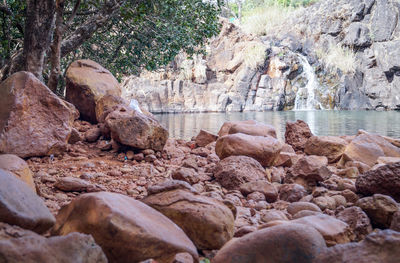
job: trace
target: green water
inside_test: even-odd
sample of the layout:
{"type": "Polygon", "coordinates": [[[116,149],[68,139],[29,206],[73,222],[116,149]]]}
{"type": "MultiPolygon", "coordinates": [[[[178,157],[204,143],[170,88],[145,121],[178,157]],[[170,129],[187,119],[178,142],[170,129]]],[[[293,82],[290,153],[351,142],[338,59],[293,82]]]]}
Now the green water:
{"type": "Polygon", "coordinates": [[[215,133],[217,133],[224,122],[228,121],[247,120],[251,119],[273,125],[276,129],[278,133],[278,137],[282,139],[284,136],[286,122],[300,119],[308,123],[314,135],[355,135],[360,128],[369,132],[396,138],[400,138],[400,112],[392,111],[387,112],[367,111],[283,111],[281,112],[252,112],[230,113],[194,113],[172,114],[158,114],[154,116],[169,130],[170,137],[182,139],[189,139],[197,134],[202,129],[215,133]]]}

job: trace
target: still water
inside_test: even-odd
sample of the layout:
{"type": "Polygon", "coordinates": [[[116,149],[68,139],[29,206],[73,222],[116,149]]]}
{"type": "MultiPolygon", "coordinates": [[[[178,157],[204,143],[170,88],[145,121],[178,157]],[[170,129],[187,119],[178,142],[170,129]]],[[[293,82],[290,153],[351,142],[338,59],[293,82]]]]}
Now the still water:
{"type": "Polygon", "coordinates": [[[273,125],[276,129],[280,139],[284,138],[285,126],[286,121],[294,121],[298,119],[307,122],[314,135],[355,135],[360,128],[369,132],[396,138],[400,138],[400,112],[392,111],[387,112],[367,111],[321,111],[311,110],[309,111],[256,112],[220,113],[193,113],[171,114],[158,114],[154,116],[169,130],[170,137],[181,139],[189,139],[197,134],[202,129],[215,133],[217,133],[224,122],[228,121],[247,120],[251,119],[273,125]]]}

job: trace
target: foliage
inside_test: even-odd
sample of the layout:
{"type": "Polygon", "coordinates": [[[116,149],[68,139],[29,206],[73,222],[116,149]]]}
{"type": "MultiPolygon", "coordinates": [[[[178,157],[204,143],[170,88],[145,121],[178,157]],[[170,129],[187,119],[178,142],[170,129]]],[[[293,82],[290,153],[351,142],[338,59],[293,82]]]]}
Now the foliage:
{"type": "Polygon", "coordinates": [[[244,55],[244,62],[246,66],[254,70],[261,66],[262,66],[265,61],[266,51],[267,47],[263,44],[258,42],[254,42],[254,43],[247,45],[243,53],[244,55]]]}
{"type": "Polygon", "coordinates": [[[326,66],[332,70],[336,70],[338,69],[343,73],[347,74],[348,73],[354,73],[356,68],[356,56],[352,49],[343,46],[339,45],[332,45],[325,51],[321,49],[317,49],[317,55],[326,66]]]}

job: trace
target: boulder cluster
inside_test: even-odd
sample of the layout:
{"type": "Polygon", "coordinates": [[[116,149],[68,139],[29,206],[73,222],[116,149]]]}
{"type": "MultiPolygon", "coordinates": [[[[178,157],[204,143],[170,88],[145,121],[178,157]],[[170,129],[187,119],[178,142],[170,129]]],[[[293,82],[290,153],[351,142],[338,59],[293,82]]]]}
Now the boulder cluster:
{"type": "Polygon", "coordinates": [[[30,73],[19,72],[0,84],[0,100],[8,96],[0,111],[0,262],[208,262],[219,263],[242,262],[397,262],[400,254],[400,140],[360,131],[354,136],[314,136],[304,121],[289,122],[286,126],[285,141],[278,140],[273,126],[251,120],[224,123],[217,135],[203,130],[190,141],[168,139],[168,133],[150,114],[130,105],[118,96],[118,83],[106,69],[91,61],[79,61],[72,63],[67,73],[67,102],[57,97],[30,73]]]}

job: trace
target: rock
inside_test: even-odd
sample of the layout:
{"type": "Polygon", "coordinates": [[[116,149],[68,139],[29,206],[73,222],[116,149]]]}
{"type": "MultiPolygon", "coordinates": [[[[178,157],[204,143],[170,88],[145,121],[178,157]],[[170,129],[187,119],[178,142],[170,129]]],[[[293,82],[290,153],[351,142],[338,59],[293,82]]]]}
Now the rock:
{"type": "Polygon", "coordinates": [[[288,172],[285,178],[285,183],[297,183],[302,185],[307,188],[308,187],[313,187],[319,182],[326,180],[330,177],[331,173],[327,167],[328,163],[328,159],[324,156],[319,156],[311,155],[309,156],[304,156],[297,161],[297,162],[288,172]]]}
{"type": "Polygon", "coordinates": [[[242,155],[254,158],[264,167],[272,165],[279,154],[282,148],[282,144],[276,139],[272,137],[254,136],[238,133],[220,137],[217,141],[215,150],[220,159],[223,159],[230,156],[235,156],[242,155]]]}
{"type": "Polygon", "coordinates": [[[190,184],[184,181],[174,180],[170,180],[151,186],[147,189],[149,195],[151,195],[159,193],[166,191],[170,191],[178,189],[187,190],[192,192],[195,193],[197,192],[190,184]]]}
{"type": "Polygon", "coordinates": [[[394,29],[396,28],[396,21],[398,18],[398,7],[390,1],[384,0],[377,0],[376,3],[373,17],[371,23],[371,29],[374,41],[379,42],[391,40],[394,29]]]}
{"type": "Polygon", "coordinates": [[[357,192],[362,194],[368,196],[375,194],[381,194],[388,195],[395,199],[398,202],[400,202],[400,162],[395,163],[381,166],[377,169],[371,170],[357,177],[356,184],[357,192]]]}
{"type": "Polygon", "coordinates": [[[72,177],[63,177],[58,179],[54,186],[58,189],[67,192],[98,192],[104,190],[103,188],[97,185],[91,184],[91,183],[81,179],[72,177]]]}
{"type": "Polygon", "coordinates": [[[256,231],[237,239],[234,239],[227,243],[216,255],[213,259],[213,263],[226,263],[241,262],[264,263],[272,263],[297,262],[299,263],[312,262],[319,252],[325,248],[325,243],[322,237],[314,228],[297,224],[284,224],[256,231]]]}
{"type": "Polygon", "coordinates": [[[59,153],[65,150],[67,144],[72,130],[72,126],[74,121],[79,115],[75,108],[70,104],[60,99],[54,94],[38,79],[33,74],[26,72],[17,72],[4,81],[0,85],[0,126],[0,153],[5,153],[14,154],[22,158],[37,156],[42,156],[59,153]]]}
{"type": "Polygon", "coordinates": [[[36,193],[36,188],[33,179],[33,174],[28,165],[24,160],[15,155],[9,154],[0,154],[0,169],[2,169],[9,172],[24,182],[36,193]]]}
{"type": "Polygon", "coordinates": [[[309,216],[312,216],[317,215],[322,213],[320,212],[319,212],[308,210],[302,210],[292,216],[292,219],[296,219],[309,216]]]}
{"type": "Polygon", "coordinates": [[[305,122],[301,120],[297,120],[296,122],[286,122],[285,141],[286,143],[292,146],[295,151],[303,151],[306,143],[309,138],[313,136],[313,135],[309,127],[305,122]]]}
{"type": "Polygon", "coordinates": [[[267,181],[249,181],[251,182],[244,183],[240,185],[240,192],[244,195],[248,195],[254,192],[259,192],[263,194],[264,195],[267,202],[271,203],[276,201],[278,197],[278,192],[275,186],[267,181]]]}
{"type": "Polygon", "coordinates": [[[156,151],[161,151],[166,143],[168,136],[168,131],[157,121],[137,111],[132,110],[122,106],[108,115],[105,121],[111,132],[111,136],[116,142],[139,149],[152,149],[156,151]]]}
{"type": "Polygon", "coordinates": [[[214,176],[221,185],[227,189],[232,190],[238,189],[243,183],[262,180],[265,178],[265,172],[262,166],[255,159],[245,156],[230,156],[220,161],[216,166],[214,170],[214,176]]]}
{"type": "Polygon", "coordinates": [[[324,156],[328,158],[329,163],[335,162],[335,161],[339,160],[345,150],[347,144],[348,144],[345,140],[335,136],[313,136],[308,139],[305,145],[304,151],[309,155],[324,156]]]}
{"type": "Polygon", "coordinates": [[[270,210],[265,210],[261,212],[261,220],[266,223],[267,223],[278,220],[288,220],[288,219],[285,213],[279,210],[272,209],[270,210]]]}
{"type": "Polygon", "coordinates": [[[303,186],[298,184],[283,184],[279,189],[279,199],[282,200],[289,202],[296,202],[303,198],[303,197],[307,195],[307,192],[303,186]]]}
{"type": "Polygon", "coordinates": [[[194,194],[188,191],[178,189],[148,196],[141,201],[157,210],[166,216],[178,225],[188,236],[191,239],[198,249],[219,249],[234,236],[234,216],[230,209],[223,203],[211,198],[194,194]]]}
{"type": "Polygon", "coordinates": [[[292,216],[296,214],[301,211],[307,210],[309,211],[322,212],[320,208],[316,205],[312,203],[306,202],[294,202],[290,204],[289,205],[287,208],[288,213],[292,215],[292,216]]]}
{"type": "Polygon", "coordinates": [[[104,122],[109,113],[113,112],[113,111],[118,109],[119,106],[124,106],[128,107],[128,102],[122,98],[118,96],[109,94],[107,94],[103,96],[96,102],[95,110],[96,116],[96,120],[99,122],[104,122]]]}
{"type": "Polygon", "coordinates": [[[322,251],[315,260],[314,262],[321,263],[353,263],[351,262],[368,263],[373,262],[392,263],[397,262],[400,255],[400,251],[398,248],[400,245],[400,233],[390,230],[384,230],[382,231],[374,232],[367,236],[362,242],[356,243],[350,243],[338,245],[322,251]]]}
{"type": "Polygon", "coordinates": [[[396,212],[393,216],[391,224],[390,229],[400,232],[400,210],[396,212]]]}
{"type": "Polygon", "coordinates": [[[245,124],[255,125],[257,122],[253,120],[247,120],[243,121],[234,121],[224,122],[224,123],[221,127],[218,133],[218,136],[221,137],[229,134],[229,131],[233,125],[247,125],[245,124]]]}
{"type": "Polygon", "coordinates": [[[104,95],[113,95],[119,97],[121,96],[121,90],[118,82],[110,72],[94,61],[88,60],[77,60],[70,64],[66,72],[66,100],[74,105],[79,110],[82,119],[93,123],[97,123],[96,112],[96,104],[104,95]]]}
{"type": "Polygon", "coordinates": [[[186,182],[192,185],[198,183],[200,180],[199,176],[195,170],[191,168],[181,167],[180,168],[174,171],[172,175],[172,179],[185,181],[186,182]]]}
{"type": "Polygon", "coordinates": [[[85,140],[89,142],[95,142],[100,137],[101,133],[101,129],[97,127],[94,127],[85,132],[85,140]]]}
{"type": "Polygon", "coordinates": [[[204,130],[200,130],[199,134],[196,137],[195,142],[198,147],[204,147],[213,142],[217,140],[218,138],[218,136],[204,130]]]}
{"type": "Polygon", "coordinates": [[[361,208],[354,206],[353,207],[349,207],[339,212],[336,216],[337,219],[341,220],[349,225],[349,226],[356,236],[356,241],[360,241],[364,239],[366,236],[372,232],[372,227],[370,223],[370,221],[367,215],[363,212],[361,208]]]}
{"type": "Polygon", "coordinates": [[[274,163],[274,167],[275,166],[292,167],[293,165],[297,163],[297,162],[301,157],[301,156],[296,154],[296,153],[283,152],[281,151],[274,163]]]}
{"type": "Polygon", "coordinates": [[[321,210],[325,210],[328,209],[333,210],[337,207],[335,199],[329,196],[319,196],[314,198],[313,198],[312,202],[318,206],[321,210]]]}
{"type": "Polygon", "coordinates": [[[371,45],[372,41],[370,35],[370,30],[365,24],[357,22],[355,23],[351,23],[349,27],[348,26],[348,31],[343,42],[345,45],[353,47],[367,47],[371,45]]]}
{"type": "Polygon", "coordinates": [[[0,223],[0,254],[1,262],[17,263],[18,262],[32,262],[54,263],[52,262],[89,263],[95,262],[102,263],[106,263],[107,259],[100,247],[96,244],[91,236],[78,233],[72,233],[65,236],[46,238],[31,231],[22,229],[18,227],[0,223]]]}
{"type": "Polygon", "coordinates": [[[384,164],[384,165],[397,163],[400,162],[400,157],[379,157],[377,160],[377,164],[384,164]]]}
{"type": "Polygon", "coordinates": [[[394,215],[399,209],[398,205],[391,197],[384,195],[376,194],[371,197],[362,198],[357,201],[355,205],[359,207],[367,214],[370,219],[373,226],[380,228],[389,228],[394,215]]]}
{"type": "Polygon", "coordinates": [[[83,141],[84,139],[80,132],[77,129],[73,128],[71,130],[71,134],[69,139],[68,142],[70,144],[74,144],[78,142],[83,141]]]}
{"type": "Polygon", "coordinates": [[[240,122],[238,123],[233,123],[228,131],[228,134],[232,134],[241,133],[249,135],[256,136],[272,137],[277,138],[276,133],[276,131],[274,127],[270,125],[258,122],[252,123],[248,123],[240,122]]]}
{"type": "Polygon", "coordinates": [[[237,237],[241,237],[245,235],[253,232],[257,230],[257,228],[253,226],[244,226],[240,228],[235,232],[234,237],[239,238],[237,237]]]}
{"type": "Polygon", "coordinates": [[[43,233],[53,226],[55,222],[55,219],[43,202],[32,190],[29,186],[11,174],[1,169],[0,170],[0,221],[8,224],[20,226],[20,227],[34,231],[38,233],[43,233]]]}
{"type": "Polygon", "coordinates": [[[341,244],[349,242],[354,239],[354,235],[348,225],[342,221],[330,216],[322,214],[318,214],[320,215],[308,216],[297,219],[291,221],[291,223],[300,224],[306,225],[315,228],[324,238],[327,246],[333,246],[337,244],[341,244]]]}
{"type": "Polygon", "coordinates": [[[175,225],[172,221],[157,211],[148,206],[143,203],[126,196],[114,193],[101,192],[81,195],[75,199],[68,205],[62,208],[57,215],[57,222],[52,231],[53,234],[60,235],[66,235],[72,232],[79,232],[92,235],[96,243],[100,245],[110,262],[138,262],[152,258],[156,260],[165,261],[172,260],[177,253],[182,252],[189,252],[197,261],[198,255],[195,246],[180,228],[175,225]]]}

